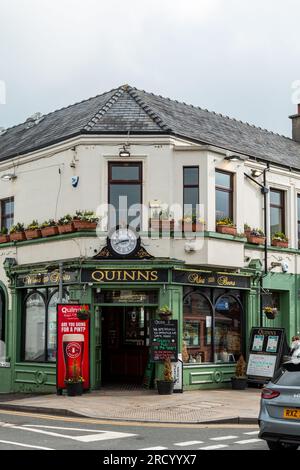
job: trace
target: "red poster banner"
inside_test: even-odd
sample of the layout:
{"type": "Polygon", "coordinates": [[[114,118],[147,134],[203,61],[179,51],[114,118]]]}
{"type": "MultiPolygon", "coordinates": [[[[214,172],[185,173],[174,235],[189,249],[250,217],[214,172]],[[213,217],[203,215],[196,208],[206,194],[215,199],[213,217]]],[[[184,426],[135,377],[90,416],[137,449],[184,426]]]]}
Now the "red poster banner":
{"type": "Polygon", "coordinates": [[[57,389],[60,390],[66,388],[66,380],[82,377],[84,381],[83,386],[84,389],[89,389],[90,385],[90,371],[89,348],[89,319],[83,311],[89,311],[89,305],[59,304],[57,306],[57,389]]]}

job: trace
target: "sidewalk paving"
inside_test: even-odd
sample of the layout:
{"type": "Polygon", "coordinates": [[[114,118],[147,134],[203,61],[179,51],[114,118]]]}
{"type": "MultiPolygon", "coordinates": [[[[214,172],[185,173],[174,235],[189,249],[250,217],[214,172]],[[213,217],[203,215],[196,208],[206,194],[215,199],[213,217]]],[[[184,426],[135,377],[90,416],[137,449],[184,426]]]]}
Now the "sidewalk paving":
{"type": "Polygon", "coordinates": [[[72,415],[109,420],[115,420],[188,424],[222,422],[249,423],[257,423],[260,399],[260,390],[254,389],[249,389],[245,391],[221,390],[209,390],[187,391],[182,394],[175,394],[167,396],[158,395],[156,391],[142,390],[123,391],[114,389],[105,389],[85,394],[80,397],[72,397],[52,395],[41,395],[18,399],[15,395],[13,400],[9,399],[3,401],[0,394],[0,409],[6,409],[41,412],[51,414],[72,415]]]}

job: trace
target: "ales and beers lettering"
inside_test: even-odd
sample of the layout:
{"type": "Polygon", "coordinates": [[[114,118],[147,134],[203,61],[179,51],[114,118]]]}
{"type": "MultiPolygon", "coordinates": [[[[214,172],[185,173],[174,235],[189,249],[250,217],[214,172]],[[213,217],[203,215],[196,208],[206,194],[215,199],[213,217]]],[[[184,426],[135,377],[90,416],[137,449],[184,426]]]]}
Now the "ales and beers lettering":
{"type": "Polygon", "coordinates": [[[67,380],[75,380],[81,377],[84,379],[83,385],[84,389],[89,389],[90,384],[89,343],[89,318],[84,319],[78,314],[80,311],[88,309],[88,306],[69,304],[59,304],[57,307],[57,386],[58,390],[65,389],[67,380]]]}

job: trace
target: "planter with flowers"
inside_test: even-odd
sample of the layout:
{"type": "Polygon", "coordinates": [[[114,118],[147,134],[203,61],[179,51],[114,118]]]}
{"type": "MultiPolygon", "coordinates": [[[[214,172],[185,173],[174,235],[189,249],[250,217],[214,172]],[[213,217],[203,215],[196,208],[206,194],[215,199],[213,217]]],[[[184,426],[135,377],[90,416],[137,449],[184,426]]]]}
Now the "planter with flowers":
{"type": "Polygon", "coordinates": [[[37,221],[35,220],[34,220],[26,227],[25,231],[25,235],[27,240],[36,239],[41,237],[41,230],[37,221]]]}
{"type": "Polygon", "coordinates": [[[69,214],[65,215],[65,216],[58,220],[58,226],[57,224],[59,234],[71,233],[75,230],[73,222],[73,217],[69,214]]]}
{"type": "Polygon", "coordinates": [[[241,355],[237,363],[236,364],[235,374],[236,375],[231,378],[232,388],[234,390],[245,390],[247,386],[248,379],[246,373],[247,365],[244,359],[243,355],[241,355]]]}
{"type": "Polygon", "coordinates": [[[0,244],[7,243],[10,241],[10,237],[8,233],[8,229],[5,227],[4,226],[1,230],[0,237],[0,244]]]}
{"type": "Polygon", "coordinates": [[[264,244],[266,239],[264,233],[261,229],[253,229],[245,233],[247,238],[248,243],[259,245],[263,245],[264,244]]]}
{"type": "Polygon", "coordinates": [[[181,227],[182,232],[202,232],[204,231],[205,223],[204,219],[196,216],[195,214],[191,214],[193,215],[188,215],[186,216],[180,221],[181,227]]]}
{"type": "Polygon", "coordinates": [[[171,231],[173,233],[174,229],[175,222],[172,216],[167,209],[159,212],[155,211],[149,221],[150,223],[150,228],[155,231],[167,232],[171,231]]]}
{"type": "Polygon", "coordinates": [[[58,234],[58,230],[57,223],[52,219],[49,220],[44,222],[41,226],[41,232],[43,237],[48,237],[53,236],[58,234]]]}
{"type": "Polygon", "coordinates": [[[174,385],[174,381],[172,371],[172,365],[170,359],[167,359],[164,363],[164,376],[163,380],[158,380],[156,381],[158,393],[161,395],[169,395],[173,393],[174,385]]]}
{"type": "Polygon", "coordinates": [[[160,319],[165,320],[170,320],[172,316],[172,312],[168,306],[169,305],[165,305],[158,309],[158,314],[160,318],[160,319]]]}
{"type": "Polygon", "coordinates": [[[10,229],[10,240],[13,241],[22,241],[26,239],[24,228],[24,224],[18,223],[17,224],[12,226],[10,229]]]}
{"type": "Polygon", "coordinates": [[[80,374],[80,370],[75,360],[72,367],[72,374],[65,382],[68,396],[78,396],[82,395],[83,391],[83,386],[84,380],[82,376],[80,374]]]}
{"type": "Polygon", "coordinates": [[[75,230],[79,231],[86,230],[95,230],[97,226],[98,220],[99,220],[93,211],[76,211],[76,213],[72,220],[73,225],[75,230]]]}
{"type": "Polygon", "coordinates": [[[271,306],[267,306],[265,307],[264,307],[263,311],[266,316],[269,320],[274,320],[276,317],[278,313],[278,309],[271,306]]]}
{"type": "Polygon", "coordinates": [[[217,224],[216,229],[218,233],[230,235],[235,236],[237,235],[237,229],[235,225],[231,219],[229,218],[225,218],[217,221],[217,224]]]}
{"type": "Polygon", "coordinates": [[[272,246],[274,246],[282,248],[288,248],[289,244],[289,240],[285,234],[281,232],[277,232],[273,235],[272,240],[272,246]]]}

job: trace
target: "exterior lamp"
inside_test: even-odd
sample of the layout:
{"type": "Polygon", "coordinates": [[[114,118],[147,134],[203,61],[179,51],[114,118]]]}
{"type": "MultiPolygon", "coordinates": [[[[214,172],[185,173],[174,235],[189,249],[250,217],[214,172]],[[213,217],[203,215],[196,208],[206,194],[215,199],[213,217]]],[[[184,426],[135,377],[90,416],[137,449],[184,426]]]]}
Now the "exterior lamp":
{"type": "Polygon", "coordinates": [[[8,174],[3,174],[1,177],[2,180],[5,181],[12,181],[18,178],[17,177],[15,174],[6,173],[8,174]]]}
{"type": "Polygon", "coordinates": [[[241,157],[237,155],[231,155],[226,157],[225,156],[225,160],[232,162],[238,162],[243,161],[245,160],[241,157]]]}
{"type": "Polygon", "coordinates": [[[258,170],[252,169],[251,171],[251,175],[253,178],[257,178],[261,176],[264,173],[258,170]]]}
{"type": "Polygon", "coordinates": [[[130,151],[127,149],[126,148],[125,144],[122,149],[121,149],[119,153],[119,157],[123,158],[127,158],[131,156],[130,151]]]}

